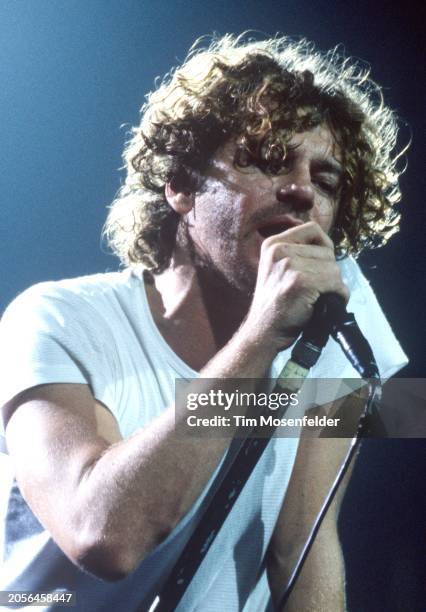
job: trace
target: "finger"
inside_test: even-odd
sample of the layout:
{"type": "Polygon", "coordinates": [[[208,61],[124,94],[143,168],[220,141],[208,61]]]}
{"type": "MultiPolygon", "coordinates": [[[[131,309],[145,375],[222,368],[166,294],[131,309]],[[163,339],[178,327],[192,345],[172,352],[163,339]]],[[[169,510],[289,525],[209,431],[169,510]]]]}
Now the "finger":
{"type": "Polygon", "coordinates": [[[321,294],[328,293],[336,293],[342,296],[347,304],[348,300],[349,302],[350,292],[341,277],[340,271],[337,267],[329,266],[326,262],[322,262],[321,268],[316,269],[310,268],[303,273],[311,278],[312,286],[316,287],[321,294]]]}
{"type": "Polygon", "coordinates": [[[270,247],[271,251],[272,261],[276,262],[286,257],[291,258],[298,257],[313,260],[330,261],[335,262],[335,258],[334,251],[327,247],[309,244],[304,244],[283,242],[279,242],[270,247]]]}
{"type": "Polygon", "coordinates": [[[297,285],[321,294],[329,292],[337,293],[343,297],[346,303],[349,299],[350,293],[342,279],[340,270],[335,261],[322,260],[297,257],[290,259],[284,258],[276,264],[281,270],[283,280],[291,269],[293,276],[293,281],[297,278],[297,285]]]}
{"type": "Polygon", "coordinates": [[[334,250],[334,243],[324,230],[316,223],[312,221],[303,224],[286,230],[280,234],[276,234],[265,239],[264,243],[271,245],[283,240],[297,244],[312,244],[326,247],[334,250]]]}

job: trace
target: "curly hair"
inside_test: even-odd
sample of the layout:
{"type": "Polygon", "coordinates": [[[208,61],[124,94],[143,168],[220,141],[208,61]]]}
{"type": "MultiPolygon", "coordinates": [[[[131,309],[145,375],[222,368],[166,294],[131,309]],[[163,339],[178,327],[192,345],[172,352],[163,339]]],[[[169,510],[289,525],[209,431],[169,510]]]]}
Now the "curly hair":
{"type": "Polygon", "coordinates": [[[139,263],[156,274],[169,266],[175,243],[180,216],[168,205],[165,195],[165,184],[170,181],[176,191],[190,191],[198,188],[203,171],[216,150],[232,138],[237,138],[239,158],[257,163],[266,172],[275,173],[282,167],[288,144],[294,134],[326,123],[341,151],[343,170],[339,207],[332,235],[337,255],[358,254],[363,248],[382,245],[398,229],[399,215],[394,207],[400,198],[398,160],[404,151],[394,155],[399,125],[395,113],[384,104],[381,89],[369,77],[369,71],[357,61],[344,57],[337,48],[322,54],[306,39],[296,41],[283,37],[256,41],[227,34],[203,49],[201,40],[194,45],[184,63],[166,76],[157,89],[149,94],[142,108],[140,126],[133,127],[123,155],[128,175],[110,209],[104,231],[110,246],[126,266],[139,263]]]}

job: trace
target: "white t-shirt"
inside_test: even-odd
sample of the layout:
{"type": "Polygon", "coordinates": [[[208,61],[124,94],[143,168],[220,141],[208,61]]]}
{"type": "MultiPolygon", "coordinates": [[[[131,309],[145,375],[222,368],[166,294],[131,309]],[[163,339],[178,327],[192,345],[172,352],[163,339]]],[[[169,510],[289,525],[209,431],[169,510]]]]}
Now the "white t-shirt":
{"type": "MultiPolygon", "coordinates": [[[[89,384],[95,398],[102,402],[114,415],[124,438],[147,424],[173,402],[175,378],[195,378],[198,374],[187,366],[169,347],[155,325],[147,301],[140,270],[117,272],[56,282],[39,284],[22,293],[6,310],[0,326],[0,406],[22,391],[36,385],[56,382],[89,384]]],[[[296,438],[279,438],[271,441],[187,591],[178,610],[184,612],[199,610],[205,612],[230,611],[260,612],[266,608],[269,595],[264,573],[259,572],[287,487],[299,442],[296,438]]],[[[165,541],[148,556],[131,576],[117,583],[105,583],[82,572],[69,562],[24,502],[16,485],[12,487],[8,500],[4,562],[0,575],[0,590],[49,591],[60,588],[77,592],[77,610],[94,612],[98,610],[117,609],[130,612],[150,603],[163,579],[186,542],[202,509],[212,494],[216,475],[225,468],[231,456],[231,451],[223,459],[194,506],[165,541]]],[[[383,377],[389,377],[406,363],[406,358],[382,312],[373,293],[354,260],[346,259],[340,263],[345,281],[351,290],[349,309],[354,312],[362,330],[371,343],[383,377]]],[[[312,373],[314,377],[351,378],[358,377],[336,344],[330,339],[312,373]]],[[[289,356],[289,350],[280,354],[273,364],[272,373],[277,374],[289,356]]]]}

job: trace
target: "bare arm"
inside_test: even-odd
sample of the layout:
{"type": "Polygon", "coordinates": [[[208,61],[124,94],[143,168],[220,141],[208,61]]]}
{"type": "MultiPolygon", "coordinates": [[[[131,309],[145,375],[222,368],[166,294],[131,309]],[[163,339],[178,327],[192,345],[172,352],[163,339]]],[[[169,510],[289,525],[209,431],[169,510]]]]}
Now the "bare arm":
{"type": "MultiPolygon", "coordinates": [[[[288,581],[318,513],[343,461],[349,447],[350,439],[344,438],[322,438],[302,437],[299,447],[294,470],[269,549],[267,569],[273,600],[276,606],[288,581]]],[[[338,512],[352,471],[353,463],[341,485],[331,506],[326,515],[291,596],[285,609],[289,612],[297,611],[316,612],[323,610],[331,610],[341,612],[345,611],[345,571],[343,558],[337,531],[338,512]]],[[[350,418],[359,414],[363,404],[362,396],[358,392],[344,398],[344,407],[350,418]]]]}
{"type": "MultiPolygon", "coordinates": [[[[208,480],[229,442],[225,439],[200,440],[194,437],[175,435],[175,408],[169,408],[161,416],[126,440],[122,439],[113,415],[93,399],[88,386],[55,384],[36,387],[20,395],[8,407],[9,418],[6,433],[8,448],[16,469],[17,479],[24,497],[36,515],[68,557],[78,565],[106,579],[119,579],[133,570],[141,559],[167,535],[190,508],[208,480]]],[[[254,343],[244,342],[244,351],[240,350],[238,336],[209,363],[202,373],[205,378],[238,377],[261,378],[273,357],[272,349],[262,350],[254,343]]],[[[185,412],[177,407],[177,418],[185,412]]]]}
{"type": "MultiPolygon", "coordinates": [[[[146,427],[138,431],[129,440],[122,440],[113,417],[96,403],[85,385],[45,385],[24,392],[7,406],[7,444],[16,468],[17,479],[25,498],[36,515],[68,557],[83,568],[107,579],[121,578],[133,570],[145,555],[162,541],[191,507],[207,482],[227,446],[225,439],[200,440],[175,435],[175,412],[178,427],[184,412],[181,406],[171,407],[146,427]]],[[[263,241],[257,284],[252,304],[246,319],[235,335],[201,372],[202,378],[262,378],[279,349],[287,346],[309,318],[316,300],[322,292],[337,291],[346,296],[347,292],[334,259],[333,244],[325,233],[314,222],[306,224],[263,241]]]]}

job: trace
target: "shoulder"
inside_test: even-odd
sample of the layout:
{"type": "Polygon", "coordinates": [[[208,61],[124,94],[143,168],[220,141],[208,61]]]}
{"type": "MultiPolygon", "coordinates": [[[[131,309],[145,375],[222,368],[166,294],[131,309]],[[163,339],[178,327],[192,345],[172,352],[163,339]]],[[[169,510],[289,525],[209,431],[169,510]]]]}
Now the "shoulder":
{"type": "Polygon", "coordinates": [[[41,282],[30,287],[17,296],[7,307],[2,318],[2,327],[11,323],[13,320],[30,317],[34,322],[34,318],[55,316],[61,313],[67,313],[83,317],[85,312],[89,313],[95,311],[100,314],[115,304],[124,304],[131,300],[140,281],[135,273],[129,270],[120,272],[110,272],[54,281],[41,282]]]}
{"type": "Polygon", "coordinates": [[[134,295],[140,281],[128,271],[123,272],[102,274],[36,284],[23,292],[7,307],[0,324],[0,369],[2,380],[0,387],[0,405],[5,404],[23,390],[39,385],[57,383],[90,384],[95,398],[107,405],[112,405],[112,396],[118,371],[128,348],[128,339],[134,326],[127,321],[138,309],[138,301],[134,295]],[[126,309],[132,309],[132,315],[126,315],[126,309]]]}

